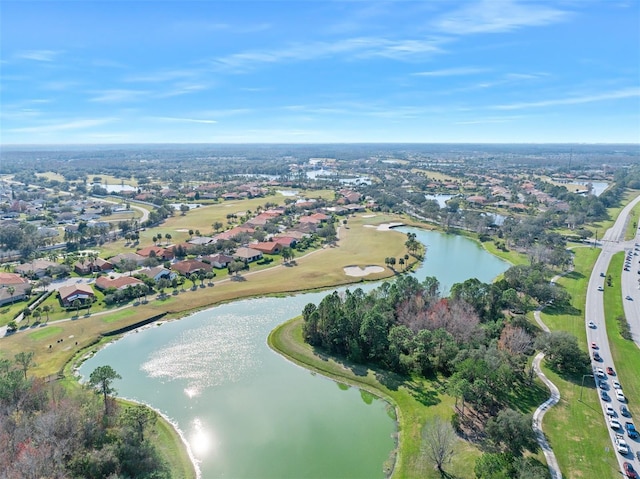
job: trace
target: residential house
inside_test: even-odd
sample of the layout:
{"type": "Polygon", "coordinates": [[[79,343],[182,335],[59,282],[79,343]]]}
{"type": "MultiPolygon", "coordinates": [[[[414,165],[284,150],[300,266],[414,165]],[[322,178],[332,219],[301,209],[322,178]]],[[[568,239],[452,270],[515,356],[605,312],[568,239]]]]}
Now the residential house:
{"type": "Polygon", "coordinates": [[[270,242],[265,242],[251,243],[251,248],[259,251],[265,254],[279,254],[283,248],[282,244],[272,241],[268,241],[270,242]]]}
{"type": "Polygon", "coordinates": [[[216,254],[214,255],[207,256],[202,259],[209,261],[212,266],[218,269],[222,269],[225,268],[233,261],[233,257],[223,254],[216,254]]]}
{"type": "Polygon", "coordinates": [[[0,273],[0,305],[2,305],[23,300],[27,298],[31,289],[31,285],[28,279],[24,278],[18,274],[12,273],[0,273]]]}
{"type": "Polygon", "coordinates": [[[31,262],[17,265],[15,268],[16,272],[21,274],[24,276],[36,276],[40,278],[47,275],[47,270],[60,266],[59,263],[47,260],[41,259],[36,259],[31,262]]]}
{"type": "Polygon", "coordinates": [[[72,285],[60,287],[58,291],[63,306],[68,307],[72,306],[75,300],[79,300],[82,305],[95,301],[95,294],[92,288],[89,284],[80,283],[72,285]]]}
{"type": "Polygon", "coordinates": [[[193,260],[186,260],[178,262],[172,265],[171,269],[187,277],[193,274],[196,274],[202,271],[207,272],[212,271],[212,266],[202,261],[191,259],[193,260]]]}
{"type": "Polygon", "coordinates": [[[247,247],[239,247],[233,255],[234,259],[242,261],[249,263],[255,261],[262,259],[263,253],[259,250],[247,247]]]}
{"type": "Polygon", "coordinates": [[[134,277],[130,276],[123,276],[116,278],[112,279],[106,276],[101,276],[96,279],[95,285],[97,289],[104,290],[111,288],[114,288],[118,290],[123,290],[130,286],[139,285],[145,284],[144,282],[134,277]]]}
{"type": "Polygon", "coordinates": [[[299,239],[293,236],[287,236],[289,235],[285,236],[274,236],[272,239],[273,242],[276,242],[280,244],[284,247],[295,247],[299,239]]]}
{"type": "Polygon", "coordinates": [[[117,266],[122,262],[130,260],[135,262],[138,266],[143,264],[145,257],[135,253],[121,253],[109,259],[112,265],[117,266]]]}
{"type": "Polygon", "coordinates": [[[105,260],[101,258],[97,258],[94,260],[85,260],[84,263],[78,260],[74,265],[74,271],[78,274],[88,274],[94,272],[101,272],[108,271],[113,269],[113,264],[109,261],[105,260]]]}
{"type": "Polygon", "coordinates": [[[177,277],[177,273],[161,266],[157,266],[152,268],[145,268],[140,270],[135,273],[137,274],[144,275],[154,280],[154,281],[158,281],[161,279],[167,279],[171,281],[177,277]]]}
{"type": "Polygon", "coordinates": [[[192,238],[187,242],[191,245],[195,246],[199,246],[211,244],[215,244],[216,240],[215,238],[206,236],[202,237],[201,236],[197,236],[192,238]]]}
{"type": "Polygon", "coordinates": [[[161,261],[169,261],[174,259],[174,252],[170,249],[154,245],[152,245],[141,249],[137,250],[137,254],[146,258],[153,257],[161,261]]]}

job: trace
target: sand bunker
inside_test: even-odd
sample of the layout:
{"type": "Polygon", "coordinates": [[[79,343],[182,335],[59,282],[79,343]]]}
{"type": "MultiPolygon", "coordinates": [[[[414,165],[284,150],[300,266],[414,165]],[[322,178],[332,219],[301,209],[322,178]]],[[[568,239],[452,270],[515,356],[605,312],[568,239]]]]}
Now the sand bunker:
{"type": "Polygon", "coordinates": [[[376,228],[379,231],[388,231],[394,227],[403,226],[403,223],[397,222],[393,222],[391,223],[386,223],[378,225],[379,226],[373,225],[364,225],[364,227],[372,228],[376,228]]]}
{"type": "Polygon", "coordinates": [[[344,267],[344,271],[346,275],[354,277],[359,277],[369,275],[369,274],[383,272],[385,268],[378,266],[368,266],[364,268],[357,266],[347,266],[349,267],[344,267]]]}
{"type": "Polygon", "coordinates": [[[374,214],[365,214],[367,215],[362,215],[363,218],[369,218],[377,216],[374,214]]]}

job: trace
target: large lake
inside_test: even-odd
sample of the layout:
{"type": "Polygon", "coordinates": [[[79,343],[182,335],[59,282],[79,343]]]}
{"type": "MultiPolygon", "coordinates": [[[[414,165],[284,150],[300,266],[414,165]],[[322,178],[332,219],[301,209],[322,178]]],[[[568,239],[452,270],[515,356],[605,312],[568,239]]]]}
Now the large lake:
{"type": "MultiPolygon", "coordinates": [[[[80,373],[85,379],[97,366],[109,364],[124,378],[114,383],[120,396],[150,404],[171,419],[182,432],[196,459],[203,478],[261,479],[312,478],[324,479],[339,478],[384,478],[383,466],[394,446],[395,423],[390,416],[388,404],[354,388],[348,388],[294,365],[270,350],[265,342],[269,332],[277,325],[299,314],[307,303],[320,301],[327,292],[243,300],[214,307],[180,320],[132,333],[103,349],[81,366],[80,373]]],[[[412,231],[428,249],[425,261],[415,274],[421,280],[427,276],[437,276],[445,291],[455,283],[473,277],[489,282],[507,268],[508,264],[488,254],[475,243],[466,238],[410,228],[400,228],[403,232],[412,231]]],[[[370,290],[379,282],[352,286],[370,290]]]]}

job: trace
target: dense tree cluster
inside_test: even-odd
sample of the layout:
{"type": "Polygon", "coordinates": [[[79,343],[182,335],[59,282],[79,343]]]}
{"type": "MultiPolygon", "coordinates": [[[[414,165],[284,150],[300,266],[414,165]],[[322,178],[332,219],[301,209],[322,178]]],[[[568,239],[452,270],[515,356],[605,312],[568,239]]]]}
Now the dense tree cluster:
{"type": "MultiPolygon", "coordinates": [[[[16,359],[16,364],[4,359],[0,360],[0,463],[2,467],[1,476],[8,479],[81,477],[89,479],[116,478],[130,478],[161,479],[170,477],[170,472],[153,443],[148,438],[156,418],[155,413],[143,406],[130,406],[119,409],[109,402],[110,406],[106,413],[100,397],[84,391],[72,394],[54,384],[47,384],[41,379],[28,378],[26,372],[28,365],[16,359]]],[[[113,400],[107,396],[114,390],[107,386],[105,397],[107,402],[113,400]]]]}

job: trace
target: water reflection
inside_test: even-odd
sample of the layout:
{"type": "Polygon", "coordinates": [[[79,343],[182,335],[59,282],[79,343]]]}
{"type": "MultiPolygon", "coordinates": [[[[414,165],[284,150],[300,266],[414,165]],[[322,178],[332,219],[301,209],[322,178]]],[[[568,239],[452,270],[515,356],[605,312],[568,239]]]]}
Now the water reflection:
{"type": "Polygon", "coordinates": [[[196,457],[196,458],[200,459],[204,457],[210,457],[211,453],[214,448],[214,443],[212,434],[204,425],[200,418],[195,418],[192,423],[193,429],[189,437],[189,443],[191,450],[196,457]]]}

